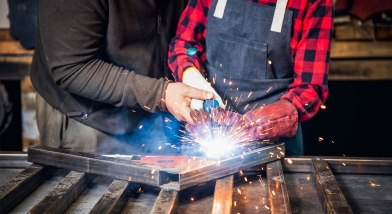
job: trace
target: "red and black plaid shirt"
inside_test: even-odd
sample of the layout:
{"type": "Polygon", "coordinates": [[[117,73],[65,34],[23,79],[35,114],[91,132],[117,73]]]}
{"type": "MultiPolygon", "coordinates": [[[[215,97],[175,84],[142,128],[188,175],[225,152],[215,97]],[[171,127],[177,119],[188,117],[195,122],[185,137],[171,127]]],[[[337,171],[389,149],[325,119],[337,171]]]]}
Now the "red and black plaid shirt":
{"type": "MultiPolygon", "coordinates": [[[[322,104],[325,102],[328,95],[328,72],[333,26],[333,5],[332,0],[288,0],[287,9],[293,11],[293,16],[294,20],[292,30],[291,45],[291,52],[294,65],[294,81],[289,87],[288,93],[282,95],[281,99],[287,99],[291,101],[298,110],[301,122],[314,116],[322,104]]],[[[200,64],[204,55],[203,45],[206,35],[206,23],[208,11],[212,0],[190,0],[180,19],[176,35],[170,44],[168,65],[173,72],[176,81],[181,81],[183,71],[190,66],[194,66],[200,69],[200,64]],[[196,57],[190,57],[186,53],[189,48],[197,48],[199,52],[196,57]]],[[[252,0],[265,5],[275,6],[277,0],[252,0]]]]}

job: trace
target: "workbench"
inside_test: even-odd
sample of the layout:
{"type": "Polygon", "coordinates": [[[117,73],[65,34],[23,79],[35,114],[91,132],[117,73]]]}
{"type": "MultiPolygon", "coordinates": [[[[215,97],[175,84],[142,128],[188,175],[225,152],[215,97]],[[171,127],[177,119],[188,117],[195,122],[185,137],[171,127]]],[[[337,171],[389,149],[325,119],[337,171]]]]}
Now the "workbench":
{"type": "MultiPolygon", "coordinates": [[[[104,174],[111,168],[125,169],[122,161],[112,162],[110,158],[86,154],[75,153],[49,149],[37,146],[29,159],[27,153],[0,153],[0,213],[158,213],[296,213],[390,213],[392,209],[392,158],[326,157],[306,156],[277,158],[269,160],[265,163],[247,168],[241,168],[237,171],[224,176],[198,182],[184,188],[175,189],[158,183],[120,179],[122,172],[118,173],[113,177],[104,174]],[[47,154],[62,155],[57,162],[47,166],[37,163],[44,161],[39,158],[46,156],[48,161],[53,161],[47,154]],[[75,155],[79,158],[80,166],[67,166],[70,157],[75,155]],[[110,161],[101,168],[94,168],[96,161],[110,161]],[[81,171],[71,170],[78,167],[81,171]],[[32,160],[36,163],[28,162],[32,160]]],[[[150,173],[157,175],[159,170],[150,173]]]]}

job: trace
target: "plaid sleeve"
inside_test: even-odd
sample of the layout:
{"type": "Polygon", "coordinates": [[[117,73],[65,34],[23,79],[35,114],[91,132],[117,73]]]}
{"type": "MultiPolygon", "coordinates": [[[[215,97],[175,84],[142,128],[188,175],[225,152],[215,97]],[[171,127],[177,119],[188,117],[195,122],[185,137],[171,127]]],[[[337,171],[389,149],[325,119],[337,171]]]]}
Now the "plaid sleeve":
{"type": "Polygon", "coordinates": [[[182,77],[183,71],[187,68],[192,66],[196,67],[200,70],[200,61],[202,54],[204,50],[203,45],[205,41],[205,29],[208,10],[211,0],[190,0],[187,6],[183,12],[181,16],[177,27],[177,31],[175,36],[169,45],[168,59],[168,63],[169,67],[173,73],[175,81],[182,81],[182,77]],[[192,48],[196,48],[197,52],[192,54],[187,55],[187,51],[192,48]]]}
{"type": "Polygon", "coordinates": [[[294,25],[293,37],[291,46],[296,45],[293,55],[294,69],[294,81],[289,87],[288,93],[283,95],[282,98],[290,100],[298,110],[299,114],[299,120],[302,121],[309,119],[314,116],[322,104],[326,101],[328,94],[328,74],[333,25],[333,9],[332,0],[311,0],[307,1],[296,1],[300,4],[307,4],[301,16],[296,18],[302,18],[302,25],[294,25]]]}

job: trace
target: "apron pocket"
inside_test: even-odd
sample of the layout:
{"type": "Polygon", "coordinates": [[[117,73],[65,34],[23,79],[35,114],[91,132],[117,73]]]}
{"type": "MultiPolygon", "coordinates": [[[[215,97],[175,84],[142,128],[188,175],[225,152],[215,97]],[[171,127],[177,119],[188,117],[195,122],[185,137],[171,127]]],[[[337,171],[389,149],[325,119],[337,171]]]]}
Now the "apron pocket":
{"type": "Polygon", "coordinates": [[[267,79],[267,56],[268,48],[267,44],[260,43],[243,38],[235,36],[230,36],[225,34],[221,34],[219,40],[219,45],[221,48],[220,52],[216,52],[221,56],[214,62],[213,66],[220,71],[225,73],[232,77],[239,77],[246,80],[263,79],[267,79]]]}

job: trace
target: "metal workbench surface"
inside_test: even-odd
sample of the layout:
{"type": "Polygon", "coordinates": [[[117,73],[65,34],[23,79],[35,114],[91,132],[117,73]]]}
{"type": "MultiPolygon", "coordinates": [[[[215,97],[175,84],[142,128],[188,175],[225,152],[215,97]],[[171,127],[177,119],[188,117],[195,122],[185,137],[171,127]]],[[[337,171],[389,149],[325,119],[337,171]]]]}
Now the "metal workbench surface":
{"type": "MultiPolygon", "coordinates": [[[[270,163],[235,172],[232,176],[215,179],[184,189],[175,194],[167,194],[162,199],[162,188],[150,185],[125,181],[129,193],[120,209],[110,209],[109,213],[157,213],[255,213],[348,213],[340,210],[348,209],[352,213],[391,213],[392,207],[392,160],[388,158],[311,157],[287,157],[277,161],[277,168],[283,170],[282,177],[267,173],[270,169],[276,167],[270,163]],[[221,212],[216,211],[218,203],[221,198],[229,199],[229,209],[221,212]],[[157,212],[157,201],[163,203],[163,210],[157,212]],[[274,196],[279,196],[278,204],[273,205],[272,200],[274,196]],[[329,191],[330,195],[322,197],[323,189],[329,191]],[[282,185],[281,194],[277,190],[277,185],[282,185]],[[348,203],[337,202],[339,197],[348,203]],[[176,201],[176,208],[168,208],[176,201]],[[338,185],[338,190],[333,186],[334,182],[338,185]],[[289,203],[281,202],[288,199],[289,203]],[[328,170],[323,172],[321,167],[328,170]],[[288,195],[285,199],[285,190],[288,195]],[[337,194],[333,195],[334,190],[337,194]]],[[[110,189],[116,179],[107,176],[97,175],[86,179],[85,186],[63,213],[93,213],[99,204],[105,202],[102,198],[110,189]]],[[[55,168],[39,185],[7,212],[12,213],[19,213],[38,212],[37,204],[42,203],[42,199],[47,198],[50,193],[61,184],[65,185],[64,180],[72,174],[72,170],[59,168],[55,168]]],[[[0,154],[0,208],[4,203],[4,186],[24,170],[32,166],[27,160],[26,154],[11,157],[0,154]]],[[[77,173],[70,177],[77,178],[77,173]]]]}

